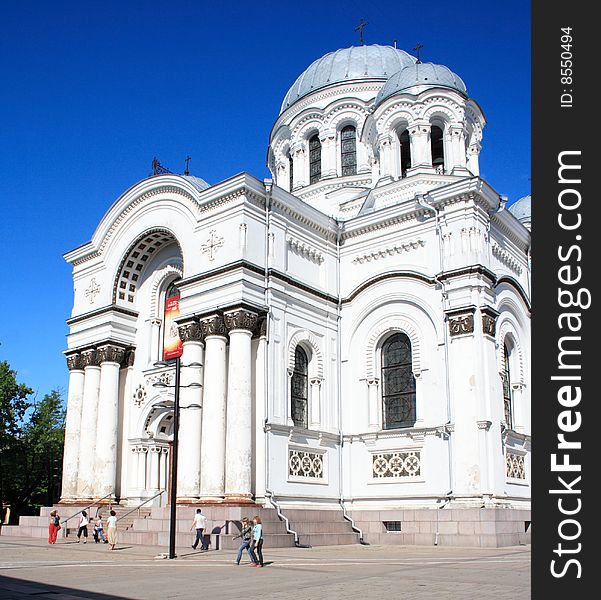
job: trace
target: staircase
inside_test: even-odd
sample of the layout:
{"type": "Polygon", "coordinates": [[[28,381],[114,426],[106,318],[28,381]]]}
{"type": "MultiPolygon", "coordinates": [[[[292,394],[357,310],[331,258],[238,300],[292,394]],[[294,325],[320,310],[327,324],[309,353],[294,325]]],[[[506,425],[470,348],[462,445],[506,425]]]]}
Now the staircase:
{"type": "MultiPolygon", "coordinates": [[[[242,516],[258,516],[262,519],[265,547],[295,547],[294,536],[287,532],[285,523],[273,508],[263,508],[253,505],[247,506],[191,505],[177,507],[176,522],[176,547],[183,548],[190,547],[195,537],[195,531],[190,531],[196,509],[200,507],[208,522],[205,533],[210,549],[229,549],[233,551],[239,547],[241,540],[233,538],[240,533],[242,516]]],[[[168,547],[170,535],[170,507],[141,507],[132,511],[132,507],[116,505],[100,507],[106,533],[106,523],[111,507],[117,514],[118,544],[138,544],[155,546],[159,549],[168,547]]],[[[284,514],[288,518],[290,529],[297,532],[299,544],[310,546],[358,544],[358,537],[340,510],[284,509],[284,514]]],[[[22,516],[18,525],[2,526],[2,536],[47,537],[50,511],[57,509],[62,521],[73,515],[63,526],[58,539],[75,540],[81,507],[56,505],[40,508],[40,516],[22,516]]],[[[91,538],[97,513],[95,505],[88,512],[90,523],[88,530],[91,538]]]]}

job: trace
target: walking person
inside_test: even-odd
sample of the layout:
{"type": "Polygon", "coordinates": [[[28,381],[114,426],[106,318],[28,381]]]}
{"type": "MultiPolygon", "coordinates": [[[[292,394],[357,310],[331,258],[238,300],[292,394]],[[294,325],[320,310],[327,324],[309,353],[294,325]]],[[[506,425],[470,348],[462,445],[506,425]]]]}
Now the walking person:
{"type": "Polygon", "coordinates": [[[239,548],[236,560],[236,564],[239,565],[244,550],[246,549],[250,559],[251,564],[255,564],[258,562],[254,553],[250,548],[252,537],[253,526],[247,516],[242,518],[242,528],[240,534],[234,537],[233,539],[242,538],[242,542],[239,548]]]}
{"type": "Polygon", "coordinates": [[[107,520],[107,532],[108,542],[110,545],[110,550],[114,550],[115,546],[117,542],[117,520],[116,513],[114,510],[110,510],[110,515],[107,520]]]}
{"type": "Polygon", "coordinates": [[[60,523],[60,517],[58,514],[57,510],[53,510],[50,514],[48,544],[56,544],[57,536],[58,532],[61,528],[60,523]]]}
{"type": "Polygon", "coordinates": [[[255,516],[253,519],[254,526],[252,532],[252,540],[250,550],[255,554],[257,559],[254,566],[259,567],[264,567],[262,549],[263,543],[263,539],[262,522],[260,516],[255,516]]]}
{"type": "Polygon", "coordinates": [[[95,543],[99,543],[101,539],[103,543],[109,543],[104,534],[102,517],[99,513],[94,526],[93,535],[95,543]]]}
{"type": "Polygon", "coordinates": [[[82,534],[84,538],[83,543],[87,543],[88,531],[87,527],[89,523],[89,519],[88,518],[87,513],[84,509],[80,516],[77,535],[78,541],[79,544],[82,534]]]}
{"type": "Polygon", "coordinates": [[[192,526],[190,530],[195,529],[196,531],[196,538],[192,546],[193,550],[197,548],[199,541],[201,544],[201,550],[208,550],[206,542],[204,536],[204,531],[206,527],[207,519],[202,513],[200,508],[198,508],[194,517],[192,526]]]}

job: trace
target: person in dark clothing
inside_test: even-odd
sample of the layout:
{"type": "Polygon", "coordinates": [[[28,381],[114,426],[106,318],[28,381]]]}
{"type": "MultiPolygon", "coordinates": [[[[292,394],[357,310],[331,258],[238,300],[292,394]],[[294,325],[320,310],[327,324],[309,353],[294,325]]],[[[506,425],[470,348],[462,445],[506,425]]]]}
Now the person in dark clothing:
{"type": "Polygon", "coordinates": [[[232,539],[242,538],[242,542],[239,548],[236,560],[236,564],[239,565],[244,550],[246,549],[252,564],[256,564],[258,562],[254,552],[250,549],[253,525],[247,517],[242,518],[242,528],[241,533],[232,539]]]}

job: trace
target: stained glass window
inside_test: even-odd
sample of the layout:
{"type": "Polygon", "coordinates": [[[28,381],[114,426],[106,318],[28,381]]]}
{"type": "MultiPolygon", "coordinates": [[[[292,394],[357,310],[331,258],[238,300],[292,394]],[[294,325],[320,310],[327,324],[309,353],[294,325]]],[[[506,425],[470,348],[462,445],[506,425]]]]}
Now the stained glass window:
{"type": "Polygon", "coordinates": [[[502,379],[503,387],[504,411],[505,421],[508,429],[513,429],[512,404],[511,379],[510,374],[510,367],[509,352],[507,346],[504,344],[504,370],[502,379]]]}
{"type": "Polygon", "coordinates": [[[342,176],[353,175],[357,174],[356,143],[356,130],[354,126],[350,125],[345,127],[341,131],[341,154],[342,176]]]}
{"type": "Polygon", "coordinates": [[[297,346],[295,352],[295,362],[294,369],[291,381],[291,415],[295,426],[307,428],[308,396],[308,357],[306,352],[301,346],[297,346]]]}
{"type": "Polygon", "coordinates": [[[321,145],[318,134],[314,134],[309,141],[309,156],[310,178],[310,184],[318,182],[321,177],[321,145]]]}
{"type": "Polygon", "coordinates": [[[415,379],[412,372],[412,358],[411,343],[407,335],[403,333],[396,333],[387,339],[382,347],[381,358],[381,371],[384,429],[391,429],[414,426],[416,418],[416,406],[415,379]]]}

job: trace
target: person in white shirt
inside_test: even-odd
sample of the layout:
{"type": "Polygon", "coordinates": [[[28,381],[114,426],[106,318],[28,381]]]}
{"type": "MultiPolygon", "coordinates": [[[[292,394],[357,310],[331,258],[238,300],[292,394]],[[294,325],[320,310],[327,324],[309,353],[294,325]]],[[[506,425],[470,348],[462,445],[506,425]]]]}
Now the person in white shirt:
{"type": "Polygon", "coordinates": [[[115,545],[117,542],[117,520],[116,513],[114,510],[110,510],[110,515],[107,520],[107,533],[108,541],[110,545],[110,550],[114,550],[115,545]]]}
{"type": "Polygon", "coordinates": [[[197,548],[199,541],[201,544],[201,550],[208,550],[205,538],[203,534],[206,527],[207,520],[205,516],[201,514],[201,509],[197,509],[193,522],[191,529],[196,529],[196,538],[192,546],[193,550],[197,548]]]}
{"type": "Polygon", "coordinates": [[[80,542],[80,539],[83,534],[84,539],[83,543],[87,543],[88,531],[87,527],[89,523],[89,519],[88,518],[87,513],[84,509],[80,516],[77,535],[78,543],[80,542]]]}

